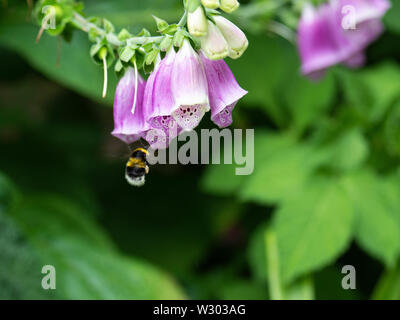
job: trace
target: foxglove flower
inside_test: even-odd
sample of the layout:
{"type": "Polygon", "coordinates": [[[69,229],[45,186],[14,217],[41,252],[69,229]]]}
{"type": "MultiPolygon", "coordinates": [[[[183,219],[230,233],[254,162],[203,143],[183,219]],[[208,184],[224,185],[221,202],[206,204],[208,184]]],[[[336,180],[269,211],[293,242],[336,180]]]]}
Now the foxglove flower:
{"type": "Polygon", "coordinates": [[[214,16],[214,20],[218,28],[221,32],[229,46],[229,55],[232,59],[236,59],[240,57],[244,52],[247,48],[249,43],[243,31],[230,21],[221,16],[214,16]]]}
{"type": "Polygon", "coordinates": [[[175,119],[179,126],[186,130],[191,130],[197,126],[206,112],[210,110],[208,94],[208,88],[207,81],[203,65],[198,55],[194,50],[186,38],[183,44],[176,55],[172,69],[171,78],[171,89],[175,104],[170,113],[175,119]]]}
{"type": "Polygon", "coordinates": [[[144,107],[147,111],[147,121],[152,129],[147,133],[146,140],[154,147],[167,147],[170,141],[182,132],[182,128],[177,123],[171,114],[175,107],[175,102],[171,88],[171,75],[176,55],[174,48],[171,48],[168,52],[166,56],[155,69],[150,76],[147,83],[145,91],[144,107]]]}
{"type": "Polygon", "coordinates": [[[211,112],[211,120],[221,128],[229,126],[232,122],[232,112],[238,100],[248,93],[244,90],[238,85],[238,84],[233,74],[224,60],[213,61],[208,59],[205,55],[201,53],[201,58],[205,68],[208,83],[211,112]]]}
{"type": "Polygon", "coordinates": [[[145,119],[146,118],[143,107],[143,98],[145,87],[145,81],[139,74],[137,81],[138,86],[137,91],[136,104],[134,114],[131,112],[135,97],[135,72],[133,68],[128,68],[118,84],[116,90],[114,102],[114,130],[111,134],[128,144],[129,144],[141,138],[147,131],[149,127],[145,119]]]}
{"type": "Polygon", "coordinates": [[[381,34],[383,30],[383,26],[380,20],[390,6],[387,0],[334,0],[329,3],[322,5],[316,9],[309,5],[304,8],[298,29],[298,43],[300,55],[302,63],[302,73],[313,77],[320,76],[326,68],[336,64],[342,63],[352,67],[357,67],[363,64],[364,60],[364,49],[381,34]],[[349,14],[354,14],[354,28],[344,28],[344,19],[350,19],[353,17],[344,15],[346,6],[353,9],[349,14]]]}
{"type": "Polygon", "coordinates": [[[221,32],[211,21],[208,21],[208,32],[207,36],[203,37],[201,40],[201,46],[203,51],[207,56],[210,60],[216,60],[223,59],[228,56],[229,52],[229,46],[221,32]]]}
{"type": "MultiPolygon", "coordinates": [[[[338,0],[337,8],[340,21],[342,28],[348,28],[344,30],[345,35],[350,43],[352,43],[355,50],[359,50],[359,52],[366,48],[370,43],[380,36],[384,28],[381,19],[390,7],[390,3],[386,0],[338,0]],[[344,15],[346,11],[348,15],[354,14],[354,26],[348,26],[346,25],[344,15]],[[348,11],[345,9],[350,9],[352,9],[348,11]],[[354,29],[350,28],[354,27],[354,29]]],[[[350,15],[349,23],[352,20],[350,15]]]]}

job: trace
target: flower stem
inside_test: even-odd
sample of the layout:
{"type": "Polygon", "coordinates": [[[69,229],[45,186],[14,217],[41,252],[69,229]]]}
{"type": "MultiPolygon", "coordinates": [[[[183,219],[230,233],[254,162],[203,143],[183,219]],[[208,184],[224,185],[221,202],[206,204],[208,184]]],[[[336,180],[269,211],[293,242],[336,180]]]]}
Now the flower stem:
{"type": "Polygon", "coordinates": [[[187,20],[187,11],[186,9],[183,15],[177,25],[178,27],[182,27],[186,24],[187,20]]]}
{"type": "Polygon", "coordinates": [[[279,269],[280,271],[278,252],[276,234],[270,227],[264,234],[265,248],[266,252],[265,252],[267,259],[267,275],[268,283],[269,287],[270,299],[275,300],[282,300],[284,297],[283,289],[281,283],[280,274],[279,269]]]}
{"type": "Polygon", "coordinates": [[[131,111],[132,114],[134,114],[137,102],[138,84],[138,70],[136,62],[136,58],[133,62],[134,63],[135,77],[135,85],[134,100],[133,105],[131,111]]]}
{"type": "Polygon", "coordinates": [[[296,39],[296,35],[295,32],[283,24],[276,21],[270,21],[268,25],[267,26],[267,31],[273,32],[274,33],[280,36],[290,42],[294,44],[296,39]]]}
{"type": "Polygon", "coordinates": [[[103,60],[104,76],[103,90],[102,94],[102,98],[105,98],[106,96],[107,91],[108,77],[108,71],[106,59],[106,55],[103,55],[102,60],[103,60]]]}
{"type": "Polygon", "coordinates": [[[48,15],[43,19],[41,27],[36,38],[36,43],[38,43],[41,38],[42,35],[44,30],[46,29],[47,23],[51,17],[52,16],[48,15]]]}
{"type": "Polygon", "coordinates": [[[127,43],[130,44],[138,44],[142,45],[147,43],[149,42],[153,42],[160,43],[164,38],[164,36],[153,36],[151,37],[132,37],[126,40],[127,43]]]}
{"type": "MultiPolygon", "coordinates": [[[[103,29],[88,21],[84,17],[79,14],[75,12],[73,17],[73,21],[76,27],[85,32],[89,32],[92,28],[99,34],[105,37],[110,44],[116,47],[124,46],[124,42],[119,40],[117,36],[113,33],[108,33],[103,29]]],[[[141,45],[145,44],[149,42],[154,42],[159,43],[163,40],[164,36],[153,36],[147,37],[132,37],[127,39],[125,43],[132,44],[137,44],[141,45]]]]}

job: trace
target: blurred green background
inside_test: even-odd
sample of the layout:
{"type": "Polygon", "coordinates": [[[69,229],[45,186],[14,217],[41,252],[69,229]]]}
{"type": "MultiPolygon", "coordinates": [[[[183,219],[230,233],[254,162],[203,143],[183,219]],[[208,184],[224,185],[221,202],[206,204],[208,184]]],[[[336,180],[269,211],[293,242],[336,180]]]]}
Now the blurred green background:
{"type": "MultiPolygon", "coordinates": [[[[129,187],[124,178],[124,167],[128,150],[124,144],[111,136],[113,91],[117,80],[113,73],[106,101],[101,98],[102,70],[91,62],[87,34],[76,31],[70,43],[46,35],[35,45],[38,27],[32,23],[26,0],[1,2],[0,28],[0,299],[309,299],[400,299],[400,174],[400,1],[392,0],[393,6],[385,18],[386,32],[367,52],[368,64],[358,72],[338,67],[332,69],[320,83],[311,82],[299,75],[299,62],[295,46],[267,31],[273,12],[259,12],[250,19],[245,5],[274,0],[243,1],[235,19],[247,33],[250,43],[248,50],[240,60],[227,60],[240,84],[250,92],[238,105],[234,113],[234,128],[255,128],[255,170],[251,176],[236,176],[233,165],[156,165],[152,167],[145,186],[141,189],[129,187]],[[57,289],[48,291],[41,289],[42,265],[55,265],[57,274],[57,289]],[[357,273],[357,290],[342,290],[343,265],[354,265],[357,273]]],[[[139,31],[143,26],[153,30],[152,13],[174,23],[181,14],[181,0],[86,0],[84,13],[109,18],[118,28],[127,27],[131,32],[139,31]]],[[[208,119],[204,119],[201,128],[215,127],[208,119]]]]}

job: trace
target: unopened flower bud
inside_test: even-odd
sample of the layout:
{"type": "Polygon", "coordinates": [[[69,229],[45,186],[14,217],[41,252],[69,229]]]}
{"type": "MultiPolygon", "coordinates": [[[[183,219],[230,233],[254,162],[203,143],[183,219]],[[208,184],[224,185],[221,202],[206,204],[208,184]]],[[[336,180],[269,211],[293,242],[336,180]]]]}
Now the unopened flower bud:
{"type": "Polygon", "coordinates": [[[207,8],[211,9],[215,9],[219,8],[220,2],[219,0],[201,0],[202,5],[207,8]]]}
{"type": "Polygon", "coordinates": [[[201,37],[206,35],[207,33],[207,19],[204,12],[203,8],[200,4],[193,12],[189,12],[188,14],[187,21],[188,30],[191,35],[197,37],[201,37]]]}
{"type": "Polygon", "coordinates": [[[240,57],[248,47],[248,41],[243,31],[230,21],[221,16],[215,16],[214,19],[216,25],[222,34],[229,46],[229,55],[232,59],[236,59],[240,57]]]}
{"type": "Polygon", "coordinates": [[[210,21],[208,23],[208,34],[201,39],[201,46],[203,51],[210,60],[216,60],[223,59],[228,56],[229,52],[229,47],[227,42],[219,29],[210,21]]]}
{"type": "Polygon", "coordinates": [[[220,9],[228,13],[230,13],[236,10],[239,6],[239,2],[236,0],[220,0],[220,9]]]}

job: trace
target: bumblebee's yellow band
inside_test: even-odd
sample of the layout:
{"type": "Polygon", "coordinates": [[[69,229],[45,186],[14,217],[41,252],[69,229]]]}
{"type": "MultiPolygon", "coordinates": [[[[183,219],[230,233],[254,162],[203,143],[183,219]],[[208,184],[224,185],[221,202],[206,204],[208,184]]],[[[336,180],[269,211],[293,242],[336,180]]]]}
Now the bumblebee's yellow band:
{"type": "Polygon", "coordinates": [[[146,164],[142,159],[138,158],[130,158],[127,164],[128,167],[131,167],[136,166],[141,168],[145,168],[146,166],[146,164]]]}
{"type": "Polygon", "coordinates": [[[134,150],[134,152],[137,151],[141,151],[145,153],[147,156],[148,152],[146,149],[142,148],[138,148],[134,150]]]}

